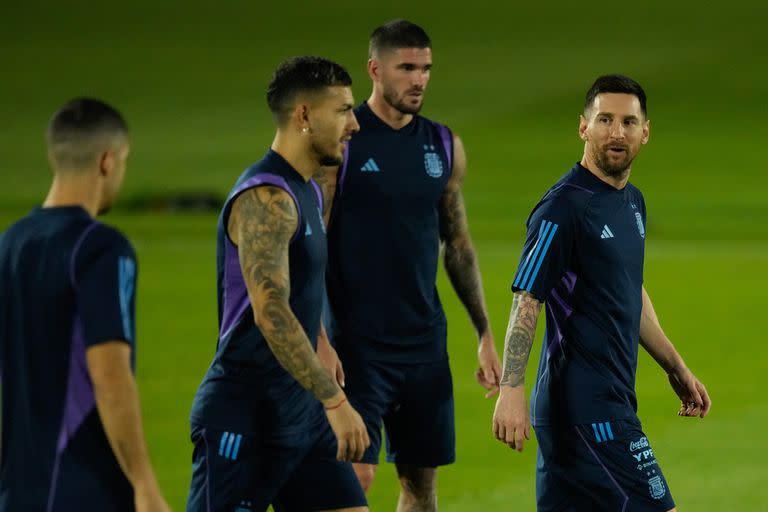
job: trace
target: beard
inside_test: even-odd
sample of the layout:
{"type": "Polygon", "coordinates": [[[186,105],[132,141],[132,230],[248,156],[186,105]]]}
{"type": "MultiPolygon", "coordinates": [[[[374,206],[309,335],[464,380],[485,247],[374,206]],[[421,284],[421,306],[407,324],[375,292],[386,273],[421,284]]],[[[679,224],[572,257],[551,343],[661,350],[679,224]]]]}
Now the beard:
{"type": "Polygon", "coordinates": [[[405,102],[406,92],[402,97],[398,98],[395,91],[392,90],[385,87],[383,91],[383,97],[386,102],[401,113],[407,115],[409,114],[414,115],[419,113],[423,105],[423,100],[416,105],[409,104],[405,102]]]}
{"type": "Polygon", "coordinates": [[[620,177],[624,175],[630,167],[634,159],[635,155],[631,154],[628,148],[625,147],[625,157],[619,161],[612,161],[608,153],[608,149],[602,150],[596,148],[593,153],[593,157],[597,165],[607,176],[614,177],[620,177]]]}
{"type": "Polygon", "coordinates": [[[343,156],[333,154],[322,146],[317,142],[317,141],[311,142],[311,149],[316,156],[318,161],[321,166],[326,166],[331,167],[340,166],[343,162],[343,156]]]}

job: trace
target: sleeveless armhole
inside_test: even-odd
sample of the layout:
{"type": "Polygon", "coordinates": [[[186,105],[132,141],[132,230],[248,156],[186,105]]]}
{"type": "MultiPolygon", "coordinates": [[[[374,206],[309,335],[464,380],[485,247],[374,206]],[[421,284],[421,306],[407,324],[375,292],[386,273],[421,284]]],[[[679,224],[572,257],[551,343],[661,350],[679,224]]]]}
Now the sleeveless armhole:
{"type": "Polygon", "coordinates": [[[452,174],[453,168],[453,142],[452,133],[450,129],[446,126],[435,122],[433,124],[439,132],[443,147],[448,163],[449,173],[452,174]]]}
{"type": "Polygon", "coordinates": [[[254,176],[245,181],[232,192],[226,201],[223,212],[223,226],[227,241],[234,246],[235,244],[231,239],[228,232],[228,221],[230,212],[233,204],[237,197],[248,190],[261,186],[273,186],[281,189],[288,193],[293,200],[295,204],[298,216],[296,229],[290,241],[292,243],[300,233],[302,214],[301,208],[298,199],[291,189],[286,181],[283,177],[274,174],[266,173],[262,173],[254,176]]]}

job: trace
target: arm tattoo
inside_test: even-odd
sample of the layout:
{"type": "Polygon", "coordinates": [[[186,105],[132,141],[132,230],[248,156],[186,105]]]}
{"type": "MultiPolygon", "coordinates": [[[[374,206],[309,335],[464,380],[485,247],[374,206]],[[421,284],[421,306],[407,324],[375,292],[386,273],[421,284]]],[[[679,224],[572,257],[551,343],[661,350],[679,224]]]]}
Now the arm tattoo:
{"type": "Polygon", "coordinates": [[[480,273],[475,251],[469,232],[463,197],[459,186],[446,189],[441,200],[440,211],[440,224],[441,238],[445,241],[444,264],[450,280],[459,298],[467,310],[478,335],[484,334],[488,328],[489,324],[480,273]]]}
{"type": "Polygon", "coordinates": [[[307,336],[289,305],[290,285],[288,249],[298,221],[298,215],[293,201],[287,193],[279,188],[264,186],[246,191],[235,201],[229,223],[229,232],[237,235],[240,264],[254,311],[256,323],[278,361],[298,382],[320,400],[331,398],[338,392],[338,387],[328,371],[323,368],[311,346],[307,336]]]}
{"type": "Polygon", "coordinates": [[[537,322],[541,307],[541,303],[530,295],[523,292],[516,292],[514,296],[508,327],[506,332],[502,375],[500,383],[514,388],[524,383],[527,364],[534,339],[537,322]]]}
{"type": "Polygon", "coordinates": [[[323,196],[323,216],[326,223],[327,224],[337,186],[338,167],[321,167],[319,171],[313,176],[314,181],[320,186],[323,196]]]}

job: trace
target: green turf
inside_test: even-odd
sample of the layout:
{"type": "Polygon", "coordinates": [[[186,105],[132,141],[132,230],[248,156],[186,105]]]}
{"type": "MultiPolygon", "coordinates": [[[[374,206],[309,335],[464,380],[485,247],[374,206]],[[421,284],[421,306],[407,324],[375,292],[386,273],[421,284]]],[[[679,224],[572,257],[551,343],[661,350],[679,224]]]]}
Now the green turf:
{"type": "MultiPolygon", "coordinates": [[[[711,418],[701,421],[676,418],[676,401],[662,373],[644,356],[637,374],[640,413],[681,510],[766,510],[767,506],[764,428],[768,405],[760,386],[766,360],[765,335],[759,327],[766,301],[768,254],[768,207],[765,157],[768,80],[764,62],[768,8],[757,2],[733,2],[714,8],[692,2],[651,1],[638,4],[552,2],[503,7],[500,2],[366,4],[359,2],[273,4],[266,9],[255,2],[197,4],[173,0],[161,3],[143,0],[114,6],[82,1],[59,3],[10,0],[0,10],[0,231],[44,196],[49,179],[42,136],[47,117],[68,97],[87,93],[102,97],[122,108],[132,128],[133,148],[124,198],[206,189],[224,195],[242,168],[262,155],[274,131],[263,98],[268,75],[281,58],[300,53],[322,54],[343,62],[353,74],[357,100],[367,97],[370,88],[364,70],[367,34],[378,22],[403,15],[425,25],[434,40],[435,67],[424,113],[452,126],[464,138],[470,164],[465,193],[497,341],[500,346],[510,303],[509,284],[519,256],[525,217],[541,193],[581,155],[575,127],[584,91],[598,73],[619,71],[635,76],[647,87],[652,124],[651,141],[635,165],[633,181],[644,190],[649,208],[646,283],[666,330],[715,399],[711,418]]],[[[211,358],[216,342],[214,215],[138,215],[120,210],[106,218],[129,234],[140,256],[138,370],[147,435],[161,483],[175,510],[182,510],[191,471],[187,418],[192,395],[211,358]]],[[[493,401],[485,401],[473,380],[475,340],[468,321],[442,274],[439,285],[450,323],[449,339],[457,401],[458,461],[439,476],[442,511],[533,510],[534,443],[520,456],[494,441],[490,429],[493,401]]],[[[393,510],[398,491],[392,467],[384,464],[370,496],[372,510],[393,510]]]]}

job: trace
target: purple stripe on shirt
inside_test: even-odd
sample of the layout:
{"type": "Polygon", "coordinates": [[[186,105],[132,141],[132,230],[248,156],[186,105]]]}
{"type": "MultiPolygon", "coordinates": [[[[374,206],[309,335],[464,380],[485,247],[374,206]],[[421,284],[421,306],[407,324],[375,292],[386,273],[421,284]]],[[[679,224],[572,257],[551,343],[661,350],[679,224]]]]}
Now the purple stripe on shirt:
{"type": "Polygon", "coordinates": [[[318,200],[318,204],[321,212],[323,211],[324,207],[324,199],[322,191],[320,187],[316,182],[315,180],[311,179],[310,178],[310,183],[312,184],[316,194],[318,200]]]}
{"type": "Polygon", "coordinates": [[[577,277],[575,273],[567,271],[558,284],[550,292],[547,303],[548,337],[547,353],[548,357],[552,357],[558,349],[562,347],[564,340],[562,327],[573,312],[573,306],[568,302],[572,297],[577,277]],[[549,329],[550,323],[553,329],[549,329]]]}
{"type": "Polygon", "coordinates": [[[447,159],[449,172],[452,170],[453,156],[453,144],[452,135],[449,128],[447,126],[434,122],[433,123],[439,132],[446,155],[447,159]]]}
{"type": "Polygon", "coordinates": [[[75,274],[76,270],[76,257],[85,239],[90,232],[101,223],[96,221],[92,221],[84,230],[74,245],[70,258],[70,262],[69,271],[70,282],[73,287],[76,286],[75,274]]]}
{"type": "Polygon", "coordinates": [[[237,248],[228,240],[225,240],[224,285],[224,293],[222,323],[220,327],[220,331],[219,340],[223,339],[247,310],[250,305],[250,301],[247,293],[247,289],[243,277],[239,262],[239,257],[237,248]]]}
{"type": "Polygon", "coordinates": [[[56,457],[50,486],[47,510],[52,510],[55,498],[59,467],[61,457],[67,446],[87,416],[92,412],[96,405],[91,380],[87,369],[85,341],[80,318],[76,315],[73,325],[65,403],[57,443],[56,457]]]}
{"type": "Polygon", "coordinates": [[[339,190],[339,194],[343,193],[343,189],[345,181],[346,175],[347,170],[349,162],[349,157],[351,141],[349,141],[344,144],[343,160],[339,175],[337,184],[339,190]]]}
{"type": "MultiPolygon", "coordinates": [[[[220,327],[219,340],[223,339],[247,310],[250,304],[246,286],[241,271],[237,247],[225,236],[225,253],[223,285],[224,290],[222,322],[220,327]]],[[[260,173],[245,181],[232,192],[227,200],[227,209],[237,196],[247,190],[258,186],[269,185],[275,186],[284,190],[291,196],[295,203],[299,217],[296,230],[291,240],[292,243],[300,233],[301,219],[301,208],[297,198],[283,177],[268,173],[260,173]]]]}

